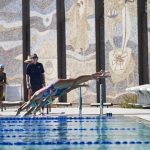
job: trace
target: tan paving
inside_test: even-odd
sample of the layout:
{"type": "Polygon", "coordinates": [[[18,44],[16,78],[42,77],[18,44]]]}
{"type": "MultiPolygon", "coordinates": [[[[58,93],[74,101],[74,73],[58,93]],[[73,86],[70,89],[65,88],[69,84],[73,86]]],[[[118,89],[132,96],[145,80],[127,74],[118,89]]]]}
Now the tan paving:
{"type": "MultiPolygon", "coordinates": [[[[124,115],[128,116],[126,115],[134,116],[150,121],[150,109],[134,109],[118,108],[104,108],[103,111],[104,116],[107,113],[112,113],[114,115],[124,115]]],[[[79,108],[77,107],[71,108],[73,107],[67,108],[69,107],[65,107],[61,108],[53,108],[52,107],[51,112],[49,112],[48,116],[55,115],[79,115],[79,108]]],[[[100,113],[100,108],[98,107],[83,107],[82,112],[83,115],[99,115],[100,113]]],[[[2,112],[0,112],[1,117],[8,116],[15,116],[17,108],[15,109],[11,109],[9,108],[7,109],[2,112]]],[[[47,115],[46,112],[46,108],[45,110],[45,114],[47,115]]],[[[25,114],[24,113],[23,111],[21,115],[25,114]]]]}

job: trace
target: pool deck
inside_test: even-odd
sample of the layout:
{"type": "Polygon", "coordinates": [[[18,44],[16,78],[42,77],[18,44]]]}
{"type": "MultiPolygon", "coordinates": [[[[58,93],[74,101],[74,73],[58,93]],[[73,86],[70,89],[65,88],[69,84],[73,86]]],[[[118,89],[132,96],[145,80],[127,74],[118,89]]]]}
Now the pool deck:
{"type": "MultiPolygon", "coordinates": [[[[104,108],[103,110],[103,114],[110,113],[112,113],[114,115],[120,115],[131,116],[135,116],[141,118],[145,120],[150,121],[150,109],[134,109],[118,108],[104,108]]],[[[51,108],[51,112],[48,113],[50,114],[46,114],[46,108],[45,111],[46,116],[67,115],[71,116],[74,115],[79,115],[79,108],[75,107],[65,107],[61,108],[51,108]]],[[[92,108],[94,107],[83,107],[82,112],[83,115],[99,115],[100,113],[100,108],[96,107],[92,108]]],[[[15,116],[17,108],[15,109],[11,109],[9,108],[7,109],[2,112],[0,112],[0,116],[2,117],[13,116],[11,117],[15,116]]]]}

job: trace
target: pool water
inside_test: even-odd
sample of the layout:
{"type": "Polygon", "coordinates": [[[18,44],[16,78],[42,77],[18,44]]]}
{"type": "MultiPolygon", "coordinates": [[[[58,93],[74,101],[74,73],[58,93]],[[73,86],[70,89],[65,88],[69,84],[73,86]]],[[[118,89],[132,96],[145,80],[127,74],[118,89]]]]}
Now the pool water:
{"type": "Polygon", "coordinates": [[[59,117],[50,117],[18,118],[0,118],[0,150],[45,150],[76,150],[80,149],[103,150],[122,150],[120,149],[127,150],[150,150],[150,126],[137,118],[131,117],[103,117],[95,116],[85,117],[87,116],[79,117],[71,117],[61,116],[59,117]]]}

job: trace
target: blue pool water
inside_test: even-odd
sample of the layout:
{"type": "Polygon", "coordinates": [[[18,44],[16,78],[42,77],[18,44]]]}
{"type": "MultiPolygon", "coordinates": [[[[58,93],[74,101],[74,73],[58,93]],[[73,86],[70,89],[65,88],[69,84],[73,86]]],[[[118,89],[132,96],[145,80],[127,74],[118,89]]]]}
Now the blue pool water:
{"type": "Polygon", "coordinates": [[[140,119],[132,117],[103,117],[95,116],[85,117],[87,116],[81,117],[68,117],[62,116],[60,117],[51,117],[17,118],[0,118],[0,150],[51,150],[49,149],[56,150],[76,150],[80,149],[103,150],[135,150],[150,150],[150,127],[147,123],[143,123],[140,119]]]}

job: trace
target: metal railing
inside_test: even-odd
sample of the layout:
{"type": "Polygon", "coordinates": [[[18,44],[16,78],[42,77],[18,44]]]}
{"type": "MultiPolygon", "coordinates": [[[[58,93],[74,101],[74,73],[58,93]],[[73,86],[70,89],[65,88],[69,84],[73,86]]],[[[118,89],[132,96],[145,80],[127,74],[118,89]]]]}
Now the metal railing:
{"type": "MultiPolygon", "coordinates": [[[[100,116],[103,116],[103,99],[102,90],[103,86],[104,85],[100,84],[100,116]]],[[[79,90],[79,115],[82,115],[82,105],[83,107],[82,100],[83,100],[82,95],[82,87],[80,87],[79,90]]],[[[49,112],[49,108],[47,105],[47,115],[49,112]]],[[[50,111],[51,111],[51,110],[50,109],[50,111]]]]}
{"type": "Polygon", "coordinates": [[[103,86],[104,85],[100,84],[100,116],[104,115],[103,114],[103,99],[102,90],[103,86]]]}
{"type": "Polygon", "coordinates": [[[80,90],[79,96],[80,94],[79,99],[79,115],[82,115],[82,88],[80,86],[79,90],[80,90]]]}

